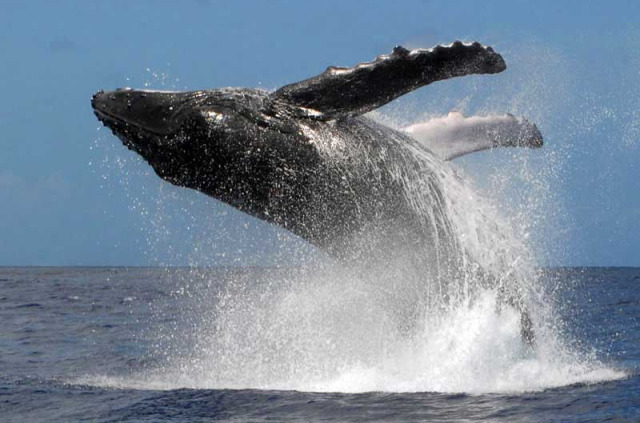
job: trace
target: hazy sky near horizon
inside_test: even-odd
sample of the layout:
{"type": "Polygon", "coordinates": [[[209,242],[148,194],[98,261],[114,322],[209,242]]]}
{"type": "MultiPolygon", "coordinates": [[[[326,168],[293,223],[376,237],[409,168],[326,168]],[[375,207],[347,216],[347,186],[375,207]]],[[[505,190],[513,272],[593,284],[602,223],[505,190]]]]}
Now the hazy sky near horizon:
{"type": "Polygon", "coordinates": [[[144,162],[128,151],[94,118],[89,101],[93,91],[125,86],[176,89],[194,89],[233,86],[273,88],[321,73],[329,65],[352,65],[392,51],[393,46],[426,47],[459,39],[479,41],[494,46],[505,58],[510,68],[501,75],[472,77],[427,87],[386,108],[383,112],[404,123],[455,109],[466,113],[511,112],[536,120],[547,142],[541,151],[510,151],[481,153],[458,161],[457,165],[508,214],[516,215],[544,265],[640,266],[640,2],[632,1],[389,1],[109,1],[0,1],[0,265],[114,265],[266,263],[291,260],[310,253],[299,241],[282,241],[288,235],[192,191],[172,187],[158,179],[144,162]]]}

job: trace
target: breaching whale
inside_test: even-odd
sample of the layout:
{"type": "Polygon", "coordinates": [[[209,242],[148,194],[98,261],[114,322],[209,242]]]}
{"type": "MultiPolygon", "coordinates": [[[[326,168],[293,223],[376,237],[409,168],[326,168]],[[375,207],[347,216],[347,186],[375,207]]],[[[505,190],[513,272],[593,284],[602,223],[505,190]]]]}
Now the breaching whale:
{"type": "MultiPolygon", "coordinates": [[[[161,178],[173,184],[194,189],[224,202],[245,213],[287,229],[340,260],[403,260],[419,274],[430,272],[442,281],[455,278],[464,254],[451,236],[442,193],[442,181],[434,170],[445,161],[467,153],[500,146],[540,147],[543,139],[535,125],[510,115],[466,118],[456,114],[430,122],[431,129],[418,126],[400,132],[362,115],[411,91],[434,82],[472,74],[494,74],[506,69],[504,59],[490,47],[457,41],[452,44],[412,50],[396,47],[391,54],[348,68],[330,67],[322,74],[269,92],[257,89],[231,88],[185,92],[137,90],[127,88],[95,93],[91,101],[97,118],[124,142],[126,146],[143,157],[161,178]]],[[[524,310],[517,293],[509,293],[509,302],[524,310]]]]}

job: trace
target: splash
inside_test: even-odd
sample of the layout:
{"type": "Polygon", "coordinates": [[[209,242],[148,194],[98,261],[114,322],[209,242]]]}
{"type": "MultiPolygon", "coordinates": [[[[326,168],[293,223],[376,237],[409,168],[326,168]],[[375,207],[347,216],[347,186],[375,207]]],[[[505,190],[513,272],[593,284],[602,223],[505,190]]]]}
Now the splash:
{"type": "MultiPolygon", "coordinates": [[[[409,178],[404,193],[428,221],[434,222],[434,248],[423,250],[395,245],[364,265],[319,259],[296,268],[220,274],[194,270],[183,282],[190,300],[181,317],[182,325],[157,328],[152,356],[160,362],[157,366],[123,377],[91,377],[89,382],[106,386],[148,389],[205,388],[242,388],[343,392],[387,391],[392,392],[525,392],[578,383],[592,383],[626,376],[598,361],[594,354],[578,353],[558,328],[551,291],[541,283],[536,270],[537,261],[526,236],[541,222],[536,220],[554,199],[543,174],[523,176],[536,188],[519,209],[506,208],[514,218],[506,219],[499,211],[503,203],[486,195],[506,192],[505,183],[513,174],[491,174],[492,186],[483,192],[467,183],[462,170],[414,150],[430,170],[429,179],[409,178]],[[536,335],[535,346],[524,344],[521,334],[521,309],[529,311],[536,335]],[[423,273],[417,272],[408,257],[419,257],[423,273]],[[503,302],[505,292],[519,304],[503,302]]],[[[166,214],[160,213],[151,231],[166,236],[166,214]]],[[[526,114],[536,116],[520,96],[511,111],[527,108],[526,114]]],[[[198,242],[189,257],[202,257],[202,242],[198,242]]],[[[193,223],[208,220],[200,217],[189,219],[193,223]]],[[[181,206],[180,214],[195,213],[181,206]]],[[[406,169],[394,172],[400,179],[406,169]]],[[[147,216],[151,207],[142,207],[147,216]]],[[[382,116],[388,123],[394,117],[382,116]]],[[[168,199],[160,196],[159,205],[168,199]]],[[[494,97],[487,101],[502,103],[494,97]]]]}
{"type": "Polygon", "coordinates": [[[191,300],[181,305],[190,309],[182,326],[162,329],[154,334],[158,339],[156,358],[162,356],[162,365],[121,377],[105,376],[88,378],[81,382],[119,388],[150,389],[258,389],[327,392],[440,392],[495,393],[532,391],[578,383],[593,383],[625,377],[623,373],[605,367],[593,357],[575,353],[558,336],[552,327],[538,327],[535,349],[524,345],[521,338],[519,313],[512,309],[498,310],[496,293],[490,290],[480,291],[474,300],[456,305],[441,313],[422,316],[419,327],[409,336],[397,326],[397,313],[402,305],[398,296],[395,304],[382,292],[350,270],[321,265],[312,268],[247,272],[234,271],[226,275],[194,273],[188,278],[193,285],[200,278],[199,288],[192,286],[188,295],[191,300]]]}
{"type": "Polygon", "coordinates": [[[431,289],[438,279],[419,279],[400,262],[386,262],[363,269],[355,265],[321,261],[294,268],[243,270],[220,272],[194,269],[185,275],[181,285],[187,289],[175,295],[189,298],[183,305],[182,325],[162,327],[155,333],[155,356],[162,364],[125,377],[93,377],[90,382],[104,386],[144,389],[175,389],[183,387],[201,389],[262,389],[337,392],[387,391],[392,392],[524,392],[578,383],[591,383],[623,377],[623,373],[607,368],[594,357],[577,353],[558,334],[552,309],[536,299],[538,278],[527,246],[513,236],[511,228],[500,218],[496,209],[464,180],[458,171],[443,167],[439,170],[450,229],[465,260],[462,272],[448,273],[455,276],[443,290],[431,289]],[[529,346],[522,341],[520,311],[503,303],[500,292],[505,286],[522,294],[534,321],[536,334],[535,346],[529,346]]]}

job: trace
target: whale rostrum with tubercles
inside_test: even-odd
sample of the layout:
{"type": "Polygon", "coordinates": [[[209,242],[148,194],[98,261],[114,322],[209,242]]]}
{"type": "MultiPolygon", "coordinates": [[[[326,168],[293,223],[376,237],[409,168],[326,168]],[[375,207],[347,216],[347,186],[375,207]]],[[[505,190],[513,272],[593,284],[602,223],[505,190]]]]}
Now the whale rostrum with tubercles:
{"type": "MultiPolygon", "coordinates": [[[[161,178],[173,184],[194,189],[226,203],[243,212],[286,229],[340,260],[393,260],[396,251],[413,266],[442,279],[455,278],[463,252],[456,240],[451,241],[450,226],[442,194],[443,182],[435,170],[446,166],[445,161],[472,152],[502,146],[541,147],[543,138],[535,125],[510,115],[466,118],[456,113],[402,130],[395,130],[362,115],[416,89],[441,80],[473,74],[495,74],[507,69],[503,58],[490,47],[457,41],[452,44],[412,50],[396,47],[391,54],[348,68],[330,67],[320,75],[269,92],[257,89],[227,88],[186,92],[137,90],[127,88],[97,93],[92,97],[92,106],[98,119],[118,136],[126,146],[144,158],[161,178]]],[[[511,303],[518,303],[517,294],[512,294],[511,303]]]]}

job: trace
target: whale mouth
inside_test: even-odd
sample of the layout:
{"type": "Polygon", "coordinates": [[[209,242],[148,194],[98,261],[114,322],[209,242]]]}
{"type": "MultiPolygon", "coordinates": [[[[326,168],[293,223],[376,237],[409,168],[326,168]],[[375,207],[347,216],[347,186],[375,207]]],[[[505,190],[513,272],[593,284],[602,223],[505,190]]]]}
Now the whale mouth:
{"type": "Polygon", "coordinates": [[[182,122],[185,109],[184,105],[194,98],[194,93],[183,93],[172,91],[162,91],[134,90],[130,88],[122,88],[111,91],[98,91],[92,96],[91,104],[96,116],[102,123],[111,128],[114,132],[136,130],[153,135],[165,136],[176,132],[182,122]]]}
{"type": "Polygon", "coordinates": [[[112,133],[122,139],[128,144],[132,144],[132,142],[129,138],[136,129],[143,129],[146,134],[150,136],[166,136],[166,134],[161,132],[157,132],[152,129],[146,128],[140,128],[133,125],[125,119],[109,112],[98,108],[94,108],[94,114],[101,123],[112,131],[112,133]]]}
{"type": "Polygon", "coordinates": [[[100,105],[96,103],[95,98],[100,92],[92,96],[92,102],[91,102],[94,114],[98,119],[102,123],[113,131],[120,127],[124,127],[128,126],[128,122],[124,119],[112,113],[105,109],[100,107],[100,105]]]}

